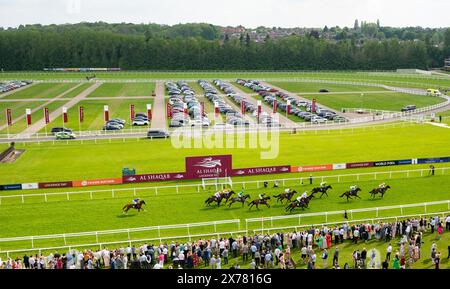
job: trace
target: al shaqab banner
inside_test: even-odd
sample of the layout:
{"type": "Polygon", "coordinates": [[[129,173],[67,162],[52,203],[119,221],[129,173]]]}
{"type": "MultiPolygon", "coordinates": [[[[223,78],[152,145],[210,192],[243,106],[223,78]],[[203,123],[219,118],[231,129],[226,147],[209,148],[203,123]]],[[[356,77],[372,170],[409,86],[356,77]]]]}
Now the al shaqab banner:
{"type": "Polygon", "coordinates": [[[215,155],[217,156],[195,157],[186,157],[185,162],[186,173],[185,174],[187,179],[205,178],[226,177],[231,175],[232,171],[232,155],[215,155]]]}

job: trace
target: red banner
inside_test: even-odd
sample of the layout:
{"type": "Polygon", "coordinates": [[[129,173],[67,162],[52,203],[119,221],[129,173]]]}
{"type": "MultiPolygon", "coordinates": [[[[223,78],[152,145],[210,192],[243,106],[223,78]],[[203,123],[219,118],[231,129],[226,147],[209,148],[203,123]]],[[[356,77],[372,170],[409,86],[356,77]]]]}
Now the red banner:
{"type": "Polygon", "coordinates": [[[65,107],[62,108],[63,112],[63,122],[66,123],[68,122],[68,119],[67,108],[65,107]]]}
{"type": "Polygon", "coordinates": [[[44,112],[45,124],[48,124],[50,121],[49,112],[48,108],[44,108],[44,112]]]}
{"type": "Polygon", "coordinates": [[[372,162],[361,162],[357,163],[347,163],[346,166],[347,169],[352,168],[360,168],[373,167],[374,165],[374,163],[372,162]]]}
{"type": "Polygon", "coordinates": [[[242,115],[245,115],[246,111],[246,106],[244,101],[241,101],[241,111],[242,115]]]}
{"type": "Polygon", "coordinates": [[[261,101],[257,101],[257,118],[258,122],[259,122],[260,117],[262,110],[262,105],[261,101]]]}
{"type": "Polygon", "coordinates": [[[274,114],[277,113],[277,99],[274,99],[273,104],[273,112],[274,114]]]}
{"type": "Polygon", "coordinates": [[[130,107],[130,117],[131,121],[133,121],[135,117],[135,105],[131,104],[130,107]]]}
{"type": "Polygon", "coordinates": [[[186,157],[185,161],[186,167],[186,178],[190,179],[201,178],[206,178],[223,177],[230,176],[232,171],[232,155],[220,155],[216,156],[212,156],[190,157],[186,157]]]}
{"type": "Polygon", "coordinates": [[[68,187],[72,187],[72,181],[68,181],[64,182],[53,182],[39,183],[38,185],[40,189],[47,188],[59,188],[68,187]]]}
{"type": "Polygon", "coordinates": [[[84,108],[85,107],[81,106],[79,108],[79,121],[81,124],[84,120],[84,108]]]}
{"type": "Polygon", "coordinates": [[[104,120],[105,122],[109,121],[109,108],[106,104],[104,107],[104,120]]]}
{"type": "Polygon", "coordinates": [[[30,125],[31,125],[32,122],[31,117],[31,109],[26,109],[26,119],[28,127],[30,125]]]}
{"type": "Polygon", "coordinates": [[[313,97],[312,102],[311,112],[314,113],[316,112],[316,99],[314,98],[313,97]]]}
{"type": "Polygon", "coordinates": [[[289,116],[291,109],[291,104],[289,100],[287,102],[287,110],[286,111],[289,116]]]}
{"type": "Polygon", "coordinates": [[[217,102],[214,102],[214,110],[216,117],[218,116],[219,112],[219,107],[217,102]]]}
{"type": "Polygon", "coordinates": [[[199,103],[201,104],[201,115],[204,116],[205,116],[205,111],[204,102],[199,103]]]}
{"type": "Polygon", "coordinates": [[[129,183],[153,182],[165,181],[176,180],[181,180],[186,179],[185,173],[162,173],[158,174],[145,174],[141,175],[125,176],[121,179],[124,184],[129,183]]]}
{"type": "Polygon", "coordinates": [[[12,125],[12,110],[10,109],[6,109],[6,113],[7,125],[10,126],[12,125]]]}
{"type": "Polygon", "coordinates": [[[147,104],[147,116],[148,120],[151,120],[152,118],[152,108],[151,104],[147,104]]]}
{"type": "Polygon", "coordinates": [[[168,118],[171,118],[172,117],[172,113],[170,104],[168,102],[166,105],[166,113],[168,118]]]}
{"type": "Polygon", "coordinates": [[[245,176],[254,175],[271,174],[290,173],[292,168],[288,165],[284,166],[279,166],[259,167],[250,168],[234,169],[232,171],[231,176],[245,176]]]}

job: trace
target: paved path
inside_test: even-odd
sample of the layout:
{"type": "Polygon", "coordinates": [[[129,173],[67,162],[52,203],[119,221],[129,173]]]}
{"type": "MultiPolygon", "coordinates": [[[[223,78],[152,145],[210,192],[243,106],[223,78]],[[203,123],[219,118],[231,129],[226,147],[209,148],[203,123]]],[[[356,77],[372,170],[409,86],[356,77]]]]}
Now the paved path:
{"type": "Polygon", "coordinates": [[[36,84],[36,82],[34,82],[30,84],[23,87],[21,87],[17,89],[1,94],[0,93],[0,98],[2,98],[9,95],[13,94],[19,91],[24,90],[36,84]]]}
{"type": "MultiPolygon", "coordinates": [[[[303,101],[307,101],[309,103],[312,101],[310,100],[302,97],[279,87],[277,87],[271,84],[265,82],[261,82],[263,85],[271,87],[276,89],[284,93],[303,101]]],[[[355,113],[347,113],[345,114],[341,112],[334,109],[328,107],[322,104],[317,102],[317,106],[318,105],[326,109],[334,112],[338,115],[343,116],[347,118],[357,118],[361,117],[361,116],[355,113]]]]}
{"type": "MultiPolygon", "coordinates": [[[[257,106],[257,99],[253,97],[252,98],[252,94],[249,94],[243,91],[236,86],[232,84],[225,82],[226,83],[232,86],[232,87],[236,92],[238,95],[242,96],[250,102],[256,106],[257,106]]],[[[280,124],[289,125],[294,125],[299,124],[291,120],[284,115],[280,113],[274,114],[276,118],[277,117],[280,124]]],[[[262,100],[262,111],[267,113],[268,115],[273,116],[273,109],[266,104],[262,100]]]]}
{"type": "Polygon", "coordinates": [[[155,97],[152,109],[152,113],[151,128],[154,129],[167,129],[166,115],[165,92],[164,82],[157,82],[156,85],[155,89],[156,97],[155,97]]]}
{"type": "MultiPolygon", "coordinates": [[[[144,99],[148,99],[153,97],[145,96],[135,96],[131,97],[125,96],[122,96],[118,97],[87,97],[86,100],[123,100],[144,99]]],[[[3,102],[36,102],[47,101],[50,99],[48,98],[34,98],[30,99],[0,99],[0,103],[3,102]]],[[[68,101],[73,99],[71,98],[58,98],[58,100],[66,100],[68,101]]]]}
{"type": "Polygon", "coordinates": [[[446,125],[448,124],[441,123],[431,122],[427,122],[425,123],[440,127],[445,128],[446,128],[450,129],[450,126],[446,125]]]}
{"type": "MultiPolygon", "coordinates": [[[[37,111],[42,109],[57,100],[59,100],[58,101],[63,99],[63,96],[70,92],[74,90],[78,87],[82,85],[82,83],[79,84],[73,87],[59,95],[53,98],[49,99],[44,99],[45,103],[31,110],[31,113],[33,113],[37,111]]],[[[13,124],[25,118],[25,110],[23,115],[22,113],[18,118],[14,119],[13,120],[13,124]]],[[[7,124],[0,126],[0,131],[7,128],[7,124]]],[[[8,102],[8,100],[1,100],[0,98],[0,102],[8,102]]],[[[16,100],[22,102],[27,101],[23,99],[21,100],[16,100]]]]}
{"type": "MultiPolygon", "coordinates": [[[[56,110],[50,113],[50,121],[51,121],[58,118],[62,113],[62,107],[67,107],[68,110],[75,105],[86,98],[87,96],[99,87],[102,83],[95,83],[95,84],[86,89],[56,110]]],[[[45,118],[43,118],[33,124],[23,131],[20,133],[29,134],[33,134],[38,132],[43,128],[45,127],[45,118]]],[[[67,93],[71,90],[69,90],[64,93],[67,93]]],[[[79,85],[75,87],[75,88],[79,86],[79,85]]]]}
{"type": "Polygon", "coordinates": [[[345,94],[362,94],[360,93],[367,94],[377,94],[392,93],[396,93],[396,91],[386,90],[382,91],[360,91],[342,92],[329,92],[325,93],[315,92],[289,92],[292,93],[296,94],[313,95],[331,95],[336,94],[334,95],[345,94]]]}

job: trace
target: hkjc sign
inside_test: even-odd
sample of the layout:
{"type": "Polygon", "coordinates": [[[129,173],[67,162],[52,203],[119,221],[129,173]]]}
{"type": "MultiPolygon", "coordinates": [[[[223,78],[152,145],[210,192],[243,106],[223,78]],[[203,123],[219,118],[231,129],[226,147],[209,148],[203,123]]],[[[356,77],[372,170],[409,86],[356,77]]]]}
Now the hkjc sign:
{"type": "Polygon", "coordinates": [[[219,155],[215,156],[191,157],[185,158],[186,172],[186,179],[206,178],[225,177],[232,175],[232,155],[219,155]]]}

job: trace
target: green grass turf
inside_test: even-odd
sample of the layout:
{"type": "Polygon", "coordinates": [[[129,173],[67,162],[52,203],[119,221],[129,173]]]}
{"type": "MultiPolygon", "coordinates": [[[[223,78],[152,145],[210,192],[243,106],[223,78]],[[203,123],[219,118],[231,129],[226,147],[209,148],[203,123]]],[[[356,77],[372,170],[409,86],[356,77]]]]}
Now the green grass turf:
{"type": "Polygon", "coordinates": [[[428,96],[422,96],[399,93],[373,94],[364,93],[362,97],[361,94],[347,94],[343,95],[339,94],[301,95],[303,97],[312,100],[314,97],[319,103],[340,111],[343,108],[358,108],[375,109],[395,111],[400,111],[402,107],[412,104],[416,105],[419,108],[429,106],[443,102],[445,99],[428,96]]]}
{"type": "MultiPolygon", "coordinates": [[[[34,108],[45,103],[46,102],[19,102],[17,109],[13,109],[13,118],[21,115],[25,115],[25,108],[34,108]]],[[[12,134],[20,133],[27,128],[26,116],[24,118],[17,122],[13,122],[13,125],[9,127],[9,133],[12,134]]],[[[49,109],[49,113],[56,110],[61,108],[68,101],[61,101],[57,100],[45,106],[49,109]]],[[[44,108],[42,108],[31,114],[32,124],[44,118],[44,108]]],[[[0,131],[3,134],[8,133],[6,128],[0,131]]],[[[2,124],[6,123],[6,116],[3,117],[3,122],[0,120],[2,124]]],[[[0,103],[0,107],[3,106],[4,103],[0,103]]],[[[11,107],[9,106],[4,109],[11,107]]]]}
{"type": "MultiPolygon", "coordinates": [[[[79,131],[79,116],[78,112],[79,106],[84,106],[84,121],[81,125],[81,130],[102,130],[104,123],[104,105],[109,105],[109,113],[110,119],[115,118],[120,118],[127,121],[125,128],[128,129],[132,128],[130,121],[130,105],[135,104],[135,112],[147,113],[146,104],[153,104],[153,98],[149,97],[146,99],[133,99],[101,100],[85,100],[80,102],[68,110],[68,122],[64,126],[70,128],[75,131],[79,131]]],[[[49,132],[52,127],[62,126],[62,116],[58,119],[53,121],[47,126],[49,132]]],[[[40,132],[45,132],[43,128],[40,132]]]]}
{"type": "MultiPolygon", "coordinates": [[[[110,144],[106,141],[101,144],[85,144],[80,146],[78,142],[67,145],[35,144],[26,146],[27,152],[14,163],[0,167],[0,183],[9,183],[51,180],[103,178],[119,176],[122,166],[134,165],[139,173],[164,172],[174,172],[184,170],[184,157],[196,155],[233,154],[233,163],[236,168],[271,165],[312,165],[316,164],[374,160],[404,159],[402,158],[445,156],[449,154],[448,145],[450,138],[445,129],[428,125],[417,125],[407,127],[389,128],[378,130],[357,130],[354,134],[337,131],[324,132],[320,136],[313,133],[292,135],[284,133],[280,135],[279,143],[280,153],[276,159],[261,160],[260,153],[269,149],[191,148],[177,149],[172,146],[171,140],[158,140],[153,141],[145,140],[126,143],[118,142],[110,144]],[[413,138],[415,145],[410,145],[413,138]],[[57,170],[48,168],[62,168],[57,170]]],[[[122,112],[127,115],[127,105],[122,112]]],[[[112,116],[116,113],[111,109],[112,116]]]]}
{"type": "Polygon", "coordinates": [[[270,84],[281,88],[294,93],[319,92],[320,89],[326,89],[332,92],[349,92],[372,91],[382,91],[386,89],[379,87],[365,86],[349,85],[345,85],[322,83],[318,83],[296,82],[271,82],[270,84]]]}
{"type": "Polygon", "coordinates": [[[149,83],[104,83],[98,88],[91,93],[88,97],[110,97],[131,96],[150,96],[155,89],[155,83],[149,83]]]}
{"type": "Polygon", "coordinates": [[[64,95],[64,98],[72,98],[78,95],[93,85],[93,83],[84,83],[72,91],[71,91],[64,95]]]}
{"type": "MultiPolygon", "coordinates": [[[[225,72],[221,71],[217,72],[147,72],[129,71],[131,72],[107,73],[97,73],[97,79],[146,79],[150,80],[169,79],[173,80],[200,79],[235,79],[239,78],[250,79],[263,79],[267,80],[286,79],[295,80],[296,78],[319,79],[352,81],[378,83],[407,87],[428,88],[450,87],[450,80],[444,76],[432,76],[392,73],[393,72],[376,73],[352,71],[332,72],[225,72]]],[[[45,79],[77,79],[84,82],[87,73],[55,73],[33,72],[0,73],[0,79],[14,80],[19,79],[30,79],[34,80],[45,79]]]]}
{"type": "Polygon", "coordinates": [[[4,97],[3,99],[17,99],[38,98],[53,98],[63,93],[73,87],[79,84],[76,83],[39,83],[25,89],[4,97]]]}

